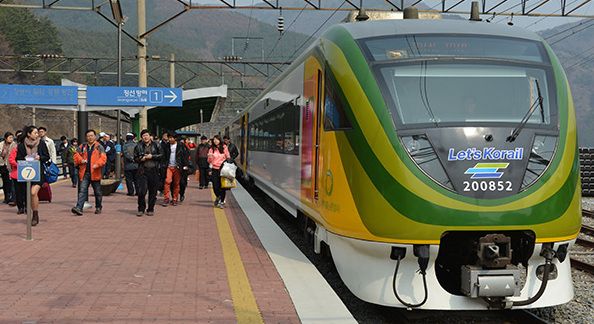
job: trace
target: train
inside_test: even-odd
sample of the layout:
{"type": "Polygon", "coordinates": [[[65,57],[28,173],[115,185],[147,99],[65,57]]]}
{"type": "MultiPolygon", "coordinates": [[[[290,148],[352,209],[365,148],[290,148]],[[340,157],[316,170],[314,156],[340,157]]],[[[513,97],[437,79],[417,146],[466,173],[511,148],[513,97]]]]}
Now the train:
{"type": "Polygon", "coordinates": [[[548,44],[538,35],[519,27],[464,20],[395,19],[336,24],[327,30],[248,106],[222,129],[240,147],[239,165],[245,177],[305,225],[316,254],[327,248],[343,282],[356,297],[369,303],[411,309],[470,310],[536,308],[568,303],[574,296],[568,252],[577,237],[581,224],[581,199],[575,113],[568,81],[559,61],[548,44]]]}

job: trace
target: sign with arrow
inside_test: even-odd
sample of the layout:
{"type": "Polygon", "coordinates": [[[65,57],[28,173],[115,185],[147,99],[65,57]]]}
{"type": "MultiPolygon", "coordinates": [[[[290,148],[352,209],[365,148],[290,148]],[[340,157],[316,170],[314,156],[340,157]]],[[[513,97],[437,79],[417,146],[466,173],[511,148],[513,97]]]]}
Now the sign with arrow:
{"type": "Polygon", "coordinates": [[[181,107],[183,103],[182,92],[182,88],[154,88],[132,87],[91,87],[90,85],[87,89],[87,105],[92,106],[158,106],[181,107]]]}

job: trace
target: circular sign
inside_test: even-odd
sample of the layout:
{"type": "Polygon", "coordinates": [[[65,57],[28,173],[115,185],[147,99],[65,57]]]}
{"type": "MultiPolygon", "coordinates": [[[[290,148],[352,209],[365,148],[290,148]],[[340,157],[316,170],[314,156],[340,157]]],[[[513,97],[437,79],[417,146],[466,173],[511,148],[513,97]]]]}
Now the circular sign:
{"type": "Polygon", "coordinates": [[[33,167],[27,166],[29,167],[24,167],[21,171],[21,176],[24,180],[29,181],[35,179],[36,175],[36,171],[33,167]]]}

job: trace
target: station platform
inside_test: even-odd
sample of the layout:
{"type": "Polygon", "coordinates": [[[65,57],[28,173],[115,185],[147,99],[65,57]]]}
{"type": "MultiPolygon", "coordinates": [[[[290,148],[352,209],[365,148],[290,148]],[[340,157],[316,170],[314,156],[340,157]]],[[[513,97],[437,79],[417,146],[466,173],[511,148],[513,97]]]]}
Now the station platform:
{"type": "Polygon", "coordinates": [[[40,205],[40,224],[33,228],[33,241],[26,241],[25,215],[16,215],[16,208],[0,205],[0,323],[79,323],[83,322],[126,323],[155,322],[164,323],[353,323],[353,317],[317,271],[242,188],[233,189],[227,197],[227,207],[223,209],[213,208],[212,190],[198,190],[196,182],[190,181],[185,201],[178,206],[156,207],[155,216],[136,217],[136,197],[127,196],[121,191],[103,198],[103,214],[95,215],[92,209],[86,210],[84,216],[76,217],[69,212],[76,198],[76,189],[70,187],[68,180],[52,184],[53,202],[40,205]]]}

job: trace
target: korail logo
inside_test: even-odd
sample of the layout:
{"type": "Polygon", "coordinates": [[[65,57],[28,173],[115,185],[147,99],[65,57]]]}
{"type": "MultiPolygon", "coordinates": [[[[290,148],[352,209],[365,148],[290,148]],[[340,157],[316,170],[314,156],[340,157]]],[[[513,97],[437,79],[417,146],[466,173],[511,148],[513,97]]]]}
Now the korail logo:
{"type": "Polygon", "coordinates": [[[501,169],[506,169],[509,165],[509,163],[477,163],[475,166],[467,169],[464,174],[472,174],[471,179],[498,179],[502,177],[504,173],[503,171],[498,171],[501,169]]]}

